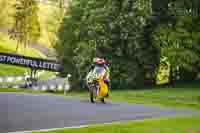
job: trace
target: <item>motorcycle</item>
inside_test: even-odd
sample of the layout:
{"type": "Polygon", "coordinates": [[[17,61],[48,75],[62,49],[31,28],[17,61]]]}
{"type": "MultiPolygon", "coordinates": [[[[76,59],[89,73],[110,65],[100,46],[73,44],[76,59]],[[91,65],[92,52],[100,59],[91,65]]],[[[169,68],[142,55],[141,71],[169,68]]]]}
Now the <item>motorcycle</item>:
{"type": "Polygon", "coordinates": [[[108,87],[106,83],[104,82],[104,78],[103,78],[105,74],[106,73],[104,68],[100,68],[98,67],[93,70],[93,71],[88,74],[87,78],[87,82],[89,90],[90,100],[92,104],[93,102],[94,104],[95,100],[99,100],[103,103],[105,103],[105,98],[107,97],[108,93],[108,87]]]}

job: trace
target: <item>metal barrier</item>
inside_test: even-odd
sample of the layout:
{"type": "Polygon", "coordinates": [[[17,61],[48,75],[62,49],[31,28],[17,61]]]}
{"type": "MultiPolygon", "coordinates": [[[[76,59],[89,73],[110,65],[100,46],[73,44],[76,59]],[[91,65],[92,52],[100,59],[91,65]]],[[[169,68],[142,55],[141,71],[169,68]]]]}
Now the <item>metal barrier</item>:
{"type": "Polygon", "coordinates": [[[32,82],[27,81],[27,77],[30,77],[28,76],[21,76],[13,77],[9,76],[9,77],[4,76],[0,76],[0,88],[25,88],[34,90],[39,91],[55,91],[53,92],[60,91],[64,91],[65,94],[71,89],[69,81],[69,79],[71,76],[69,73],[68,76],[65,78],[55,77],[52,79],[46,80],[42,80],[36,82],[38,83],[34,84],[30,83],[32,82]],[[19,83],[17,82],[22,81],[19,83]]]}

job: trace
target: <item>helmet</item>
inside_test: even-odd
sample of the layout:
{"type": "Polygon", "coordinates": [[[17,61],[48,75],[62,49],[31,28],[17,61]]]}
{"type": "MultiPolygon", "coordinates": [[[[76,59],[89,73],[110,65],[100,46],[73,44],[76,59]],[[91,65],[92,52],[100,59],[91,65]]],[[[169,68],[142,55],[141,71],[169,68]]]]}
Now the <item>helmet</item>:
{"type": "Polygon", "coordinates": [[[102,58],[95,58],[94,60],[95,64],[97,64],[102,65],[106,63],[104,59],[102,58]]]}

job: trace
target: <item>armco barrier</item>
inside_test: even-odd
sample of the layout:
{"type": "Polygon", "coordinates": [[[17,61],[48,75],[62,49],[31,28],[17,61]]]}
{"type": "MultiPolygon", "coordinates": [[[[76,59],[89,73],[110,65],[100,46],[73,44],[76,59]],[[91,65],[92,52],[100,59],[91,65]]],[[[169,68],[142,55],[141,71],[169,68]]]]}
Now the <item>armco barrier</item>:
{"type": "Polygon", "coordinates": [[[0,88],[25,88],[34,90],[39,91],[65,91],[65,92],[70,90],[70,85],[68,81],[64,78],[56,78],[48,80],[38,81],[39,82],[35,85],[31,85],[31,83],[24,80],[26,79],[27,78],[20,76],[21,77],[17,76],[19,77],[0,77],[0,88]],[[23,82],[21,83],[12,83],[20,80],[23,80],[23,82]]]}

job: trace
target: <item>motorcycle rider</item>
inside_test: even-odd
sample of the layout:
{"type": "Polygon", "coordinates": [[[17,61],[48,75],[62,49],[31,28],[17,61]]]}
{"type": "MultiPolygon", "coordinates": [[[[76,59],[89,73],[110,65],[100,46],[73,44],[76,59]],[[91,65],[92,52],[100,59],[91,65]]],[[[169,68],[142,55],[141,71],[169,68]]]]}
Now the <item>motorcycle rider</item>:
{"type": "MultiPolygon", "coordinates": [[[[106,71],[104,77],[103,76],[104,82],[108,87],[109,91],[111,87],[110,78],[110,70],[106,62],[103,58],[97,58],[99,57],[93,59],[94,65],[93,63],[89,69],[89,73],[95,69],[97,67],[103,67],[105,70],[106,71]]],[[[107,93],[107,98],[109,96],[107,93]]]]}

